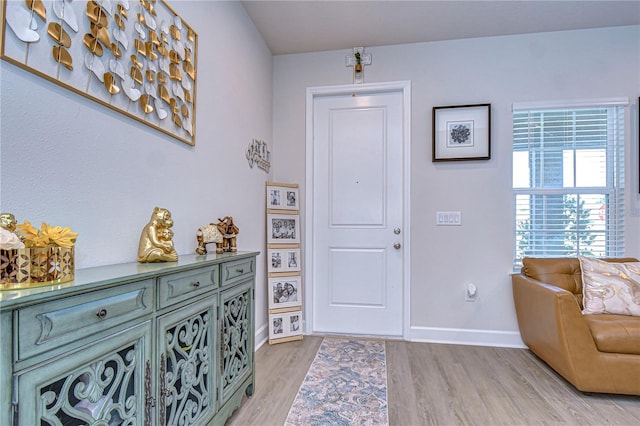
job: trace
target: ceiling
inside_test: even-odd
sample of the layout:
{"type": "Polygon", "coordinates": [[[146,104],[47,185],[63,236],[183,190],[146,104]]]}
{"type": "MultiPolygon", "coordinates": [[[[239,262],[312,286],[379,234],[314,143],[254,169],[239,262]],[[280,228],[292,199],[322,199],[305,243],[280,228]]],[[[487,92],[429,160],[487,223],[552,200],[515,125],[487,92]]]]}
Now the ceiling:
{"type": "Polygon", "coordinates": [[[314,1],[309,0],[287,1],[256,0],[241,2],[274,55],[345,49],[361,46],[376,46],[480,37],[617,26],[640,24],[640,0],[617,1],[613,0],[588,1],[555,0],[465,1],[458,0],[440,1],[433,0],[411,1],[390,0],[382,1],[314,1]]]}

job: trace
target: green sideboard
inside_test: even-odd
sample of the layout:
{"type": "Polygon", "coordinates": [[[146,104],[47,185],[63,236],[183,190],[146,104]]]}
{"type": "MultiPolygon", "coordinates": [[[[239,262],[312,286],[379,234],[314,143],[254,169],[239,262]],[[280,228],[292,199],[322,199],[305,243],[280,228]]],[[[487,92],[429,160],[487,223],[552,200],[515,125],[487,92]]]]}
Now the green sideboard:
{"type": "Polygon", "coordinates": [[[231,254],[181,255],[178,262],[145,264],[131,263],[76,270],[75,281],[46,287],[0,292],[0,425],[149,425],[222,425],[241,403],[244,394],[252,395],[254,379],[254,296],[256,260],[257,252],[240,252],[231,254]]]}

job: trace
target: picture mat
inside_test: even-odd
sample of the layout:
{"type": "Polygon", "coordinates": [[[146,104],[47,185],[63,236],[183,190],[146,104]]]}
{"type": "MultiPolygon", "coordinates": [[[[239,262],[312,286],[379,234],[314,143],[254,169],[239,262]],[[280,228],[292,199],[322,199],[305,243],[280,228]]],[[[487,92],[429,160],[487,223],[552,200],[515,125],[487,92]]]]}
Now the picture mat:
{"type": "Polygon", "coordinates": [[[267,186],[266,193],[266,201],[267,211],[278,210],[299,210],[299,190],[297,187],[277,186],[267,186]]]}
{"type": "Polygon", "coordinates": [[[269,331],[269,339],[274,340],[296,336],[301,336],[303,333],[303,319],[301,310],[297,310],[295,311],[291,311],[274,314],[270,312],[268,321],[269,331]],[[298,320],[296,325],[292,321],[296,316],[298,320]],[[298,327],[295,330],[294,327],[298,327]]]}
{"type": "Polygon", "coordinates": [[[269,273],[283,273],[298,272],[301,270],[300,253],[300,248],[271,248],[267,250],[267,267],[269,273]],[[280,257],[280,266],[276,266],[277,259],[275,258],[278,254],[280,257]],[[292,263],[295,259],[295,264],[292,263]]]}
{"type": "Polygon", "coordinates": [[[280,243],[284,244],[291,243],[300,243],[300,218],[298,214],[267,214],[267,243],[270,244],[280,243]]]}
{"type": "Polygon", "coordinates": [[[269,310],[282,308],[301,307],[302,305],[302,294],[301,275],[290,275],[292,276],[272,277],[268,277],[268,306],[269,310]]]}

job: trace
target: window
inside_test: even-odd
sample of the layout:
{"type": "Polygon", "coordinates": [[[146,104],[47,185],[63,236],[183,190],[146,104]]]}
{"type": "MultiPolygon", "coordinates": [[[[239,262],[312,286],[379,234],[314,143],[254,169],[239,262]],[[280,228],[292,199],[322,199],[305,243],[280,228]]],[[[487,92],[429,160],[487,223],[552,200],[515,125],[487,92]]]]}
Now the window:
{"type": "Polygon", "coordinates": [[[623,256],[624,249],[624,100],[604,100],[597,104],[582,105],[570,107],[542,107],[538,105],[514,105],[513,120],[513,180],[515,231],[514,270],[522,266],[522,257],[552,257],[584,255],[598,257],[623,256]]]}

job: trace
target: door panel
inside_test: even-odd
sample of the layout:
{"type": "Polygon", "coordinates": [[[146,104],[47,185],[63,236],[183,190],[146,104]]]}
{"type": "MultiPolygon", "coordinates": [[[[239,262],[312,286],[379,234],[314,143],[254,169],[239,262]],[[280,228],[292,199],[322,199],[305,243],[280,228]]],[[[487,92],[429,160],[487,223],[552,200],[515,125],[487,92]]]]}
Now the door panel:
{"type": "Polygon", "coordinates": [[[330,306],[337,306],[342,305],[356,307],[385,307],[385,276],[384,272],[385,258],[385,249],[345,249],[331,248],[330,263],[329,267],[331,275],[330,284],[330,306]]]}
{"type": "Polygon", "coordinates": [[[314,98],[313,145],[314,170],[313,175],[313,330],[319,332],[394,336],[402,335],[403,303],[403,249],[393,247],[403,239],[392,230],[403,227],[403,96],[401,91],[323,96],[314,98]]]}
{"type": "Polygon", "coordinates": [[[340,109],[331,111],[330,121],[331,125],[329,142],[330,146],[329,160],[331,188],[330,194],[331,198],[331,226],[383,226],[385,209],[385,176],[378,171],[384,170],[385,158],[385,110],[381,108],[360,108],[356,109],[340,109]]]}

